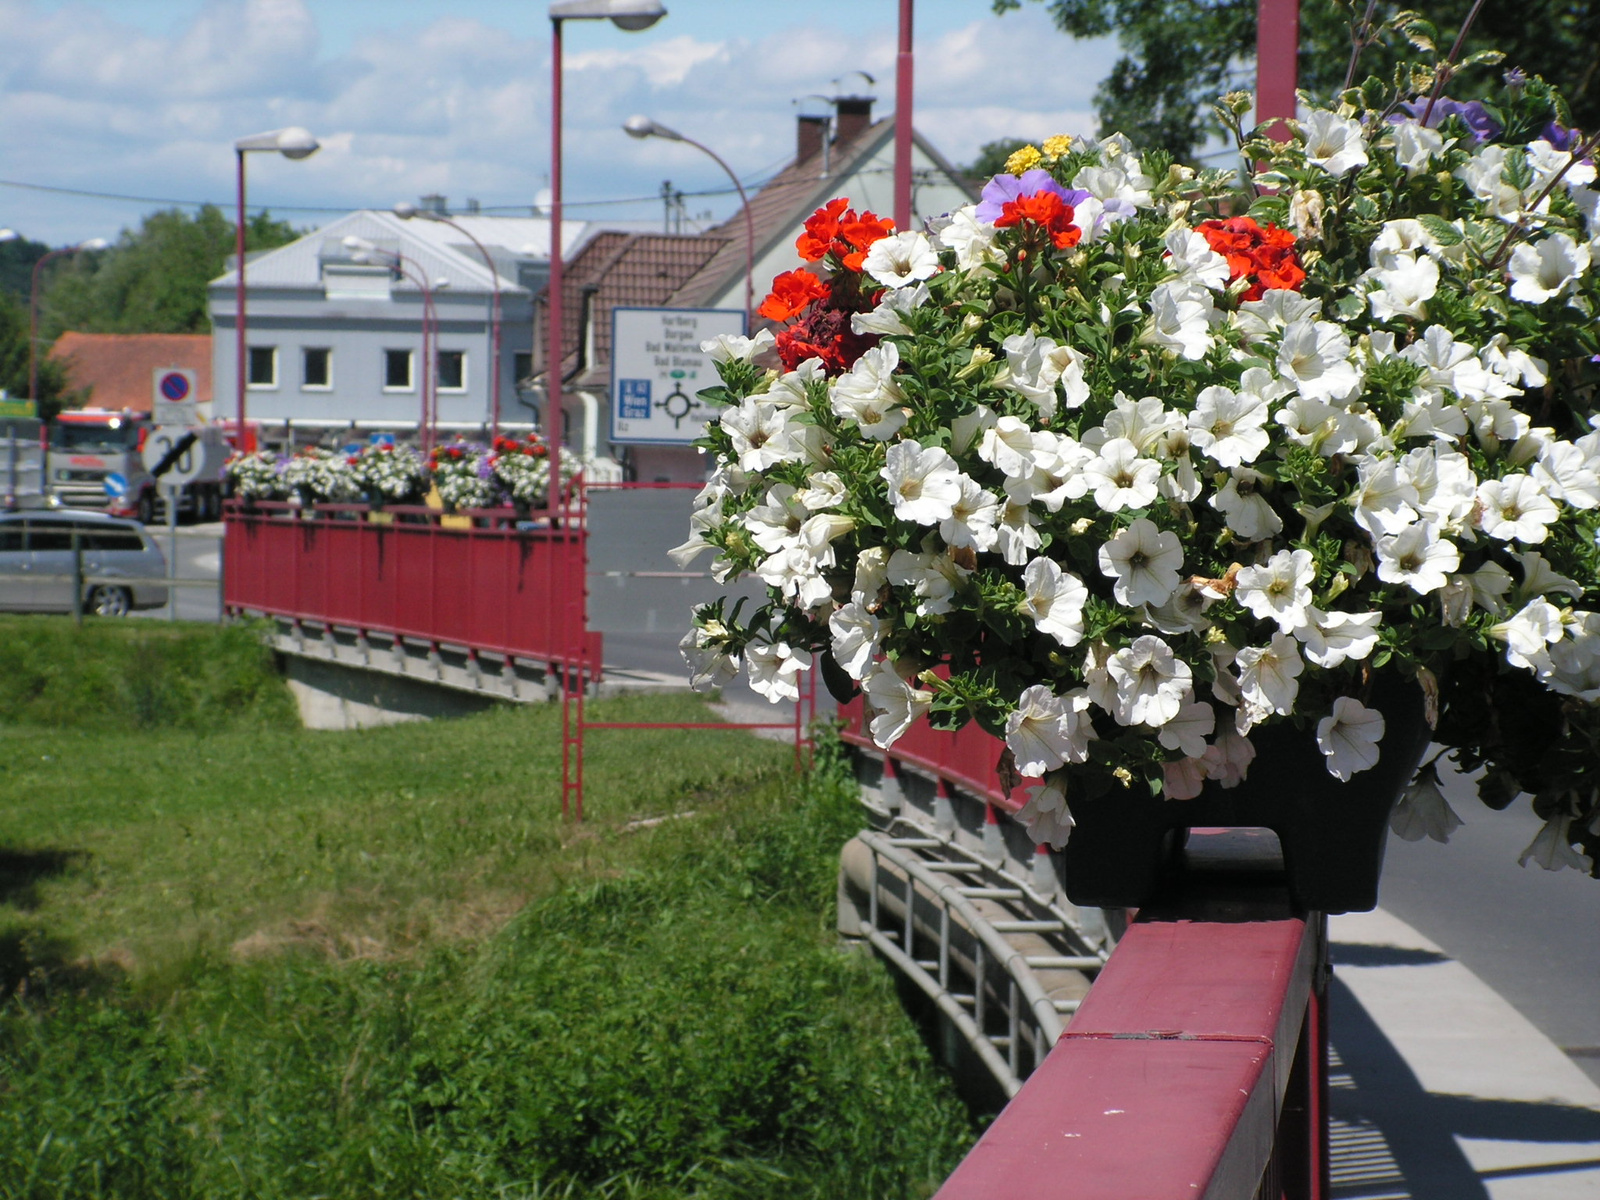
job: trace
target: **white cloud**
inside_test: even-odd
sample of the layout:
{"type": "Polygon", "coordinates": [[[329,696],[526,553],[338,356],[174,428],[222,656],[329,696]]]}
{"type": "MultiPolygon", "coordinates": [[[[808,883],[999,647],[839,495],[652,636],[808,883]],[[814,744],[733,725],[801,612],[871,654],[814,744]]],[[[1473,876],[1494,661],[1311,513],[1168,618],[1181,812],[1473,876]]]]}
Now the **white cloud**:
{"type": "MultiPolygon", "coordinates": [[[[252,205],[382,205],[430,191],[497,204],[530,204],[548,176],[549,42],[542,33],[518,36],[474,16],[443,15],[420,27],[373,28],[341,40],[338,54],[322,55],[318,6],[306,0],[209,0],[176,28],[132,27],[119,19],[117,7],[74,3],[48,12],[30,0],[0,0],[0,176],[103,192],[227,201],[232,193],[233,139],[286,124],[303,125],[322,137],[323,152],[298,164],[254,156],[249,167],[252,205]]],[[[688,147],[626,138],[619,125],[631,113],[644,113],[714,147],[744,177],[779,166],[794,152],[795,99],[835,90],[833,80],[857,69],[873,74],[880,116],[893,109],[894,33],[890,8],[860,26],[843,56],[838,30],[807,22],[801,10],[761,4],[762,24],[748,18],[720,37],[713,23],[674,36],[668,27],[624,37],[582,23],[569,27],[565,65],[565,190],[569,201],[655,195],[664,176],[686,191],[725,187],[717,167],[688,147]]],[[[1031,7],[1002,18],[962,7],[946,26],[918,36],[917,128],[953,162],[970,161],[984,141],[1092,131],[1091,94],[1109,54],[1102,44],[1079,45],[1053,30],[1044,11],[1031,7]]],[[[0,187],[0,223],[55,243],[112,231],[152,206],[65,202],[0,187]]],[[[656,201],[625,214],[650,219],[661,211],[656,201]]],[[[612,215],[620,210],[577,208],[572,216],[612,215]]],[[[732,200],[695,203],[727,214],[732,200]]],[[[853,91],[866,85],[852,75],[841,82],[853,91]]]]}

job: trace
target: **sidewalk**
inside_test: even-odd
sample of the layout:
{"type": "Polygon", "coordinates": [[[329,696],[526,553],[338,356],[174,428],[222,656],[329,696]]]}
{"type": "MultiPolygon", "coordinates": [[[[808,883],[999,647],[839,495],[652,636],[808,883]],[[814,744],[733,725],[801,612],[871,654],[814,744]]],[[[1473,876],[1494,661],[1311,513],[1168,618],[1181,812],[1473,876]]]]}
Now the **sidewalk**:
{"type": "Polygon", "coordinates": [[[1596,1200],[1600,1195],[1600,1087],[1500,996],[1410,926],[1382,910],[1330,919],[1334,971],[1330,1005],[1333,1057],[1330,1097],[1334,1197],[1344,1200],[1596,1200]]]}

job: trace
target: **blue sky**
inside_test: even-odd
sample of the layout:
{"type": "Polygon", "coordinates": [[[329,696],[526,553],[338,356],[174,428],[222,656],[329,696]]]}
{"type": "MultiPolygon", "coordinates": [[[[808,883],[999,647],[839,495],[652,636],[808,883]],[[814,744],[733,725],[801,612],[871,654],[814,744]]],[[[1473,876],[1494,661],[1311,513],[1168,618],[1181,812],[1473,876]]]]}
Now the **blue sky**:
{"type": "MultiPolygon", "coordinates": [[[[117,233],[166,200],[212,200],[232,205],[232,140],[241,135],[288,124],[303,124],[324,140],[324,151],[303,163],[252,157],[250,200],[305,226],[357,206],[381,207],[431,191],[492,206],[530,205],[548,181],[549,26],[542,0],[0,0],[0,182],[0,224],[53,245],[117,233]],[[16,183],[121,195],[130,199],[95,198],[9,186],[16,183]]],[[[757,183],[793,153],[796,98],[835,91],[835,80],[860,70],[875,75],[879,115],[891,112],[897,5],[893,0],[666,0],[669,16],[649,31],[626,35],[604,22],[573,23],[566,31],[565,191],[573,217],[659,219],[662,180],[690,192],[727,188],[715,164],[686,147],[627,139],[618,126],[633,113],[645,113],[715,147],[747,183],[757,183]]],[[[954,161],[968,161],[983,142],[999,137],[1093,132],[1092,92],[1114,56],[1106,43],[1077,43],[1052,29],[1041,4],[995,18],[986,0],[917,0],[917,128],[954,161]]],[[[732,196],[690,198],[691,211],[718,219],[733,209],[732,196]]]]}

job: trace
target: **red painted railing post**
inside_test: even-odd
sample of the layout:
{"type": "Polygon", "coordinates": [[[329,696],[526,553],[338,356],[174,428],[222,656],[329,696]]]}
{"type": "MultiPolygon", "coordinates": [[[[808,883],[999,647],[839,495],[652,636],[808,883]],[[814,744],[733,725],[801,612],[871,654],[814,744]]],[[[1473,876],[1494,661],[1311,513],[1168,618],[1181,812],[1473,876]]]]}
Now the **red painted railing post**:
{"type": "MultiPolygon", "coordinates": [[[[1258,125],[1294,117],[1296,109],[1297,61],[1299,38],[1299,0],[1257,0],[1258,37],[1257,50],[1257,85],[1256,118],[1258,125]]],[[[1282,125],[1275,123],[1271,135],[1283,141],[1288,135],[1282,125]]]]}

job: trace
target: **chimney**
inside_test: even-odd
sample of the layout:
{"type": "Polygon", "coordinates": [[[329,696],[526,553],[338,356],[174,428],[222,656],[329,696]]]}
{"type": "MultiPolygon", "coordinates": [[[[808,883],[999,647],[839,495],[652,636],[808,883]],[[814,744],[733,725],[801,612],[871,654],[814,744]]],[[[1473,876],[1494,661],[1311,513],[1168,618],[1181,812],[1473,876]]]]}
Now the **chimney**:
{"type": "Polygon", "coordinates": [[[447,197],[436,193],[420,196],[419,207],[424,210],[448,216],[447,197]]]}
{"type": "Polygon", "coordinates": [[[826,140],[828,128],[831,118],[827,116],[801,114],[798,119],[797,162],[804,162],[821,151],[826,140]]]}
{"type": "Polygon", "coordinates": [[[842,96],[834,100],[837,117],[834,144],[842,146],[852,141],[872,124],[871,112],[875,97],[867,96],[842,96]]]}

